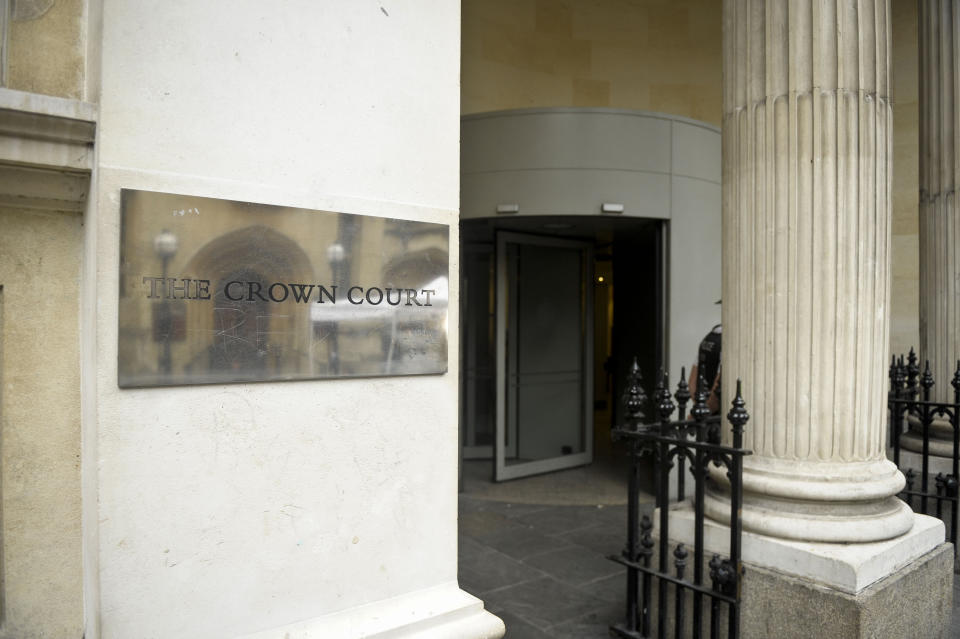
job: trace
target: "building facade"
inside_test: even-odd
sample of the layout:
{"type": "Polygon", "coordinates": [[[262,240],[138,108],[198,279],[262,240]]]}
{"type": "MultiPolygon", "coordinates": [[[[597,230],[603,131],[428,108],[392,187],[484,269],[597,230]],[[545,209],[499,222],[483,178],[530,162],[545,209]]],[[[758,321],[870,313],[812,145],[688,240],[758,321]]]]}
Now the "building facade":
{"type": "MultiPolygon", "coordinates": [[[[461,314],[461,276],[477,259],[460,250],[461,216],[498,219],[497,205],[525,204],[477,197],[461,207],[473,177],[461,178],[461,132],[495,112],[577,110],[686,123],[711,138],[684,168],[668,159],[643,171],[693,180],[704,189],[679,217],[671,212],[692,189],[666,190],[674,199],[660,212],[609,211],[635,220],[640,237],[650,219],[675,236],[720,226],[721,190],[736,182],[731,156],[719,157],[718,135],[739,103],[724,92],[724,68],[745,54],[754,66],[765,56],[732,49],[739,19],[722,12],[744,2],[705,0],[551,0],[428,2],[161,3],[108,0],[0,0],[3,41],[0,98],[0,563],[0,637],[265,637],[404,636],[496,637],[503,624],[456,584],[456,520],[461,378],[470,371],[459,355],[473,320],[461,314]],[[143,303],[125,302],[121,263],[123,189],[436,224],[448,230],[445,374],[121,388],[118,361],[135,359],[141,369],[187,366],[190,341],[178,342],[167,352],[144,336],[124,343],[120,306],[148,316],[143,303]]],[[[918,23],[933,24],[944,9],[923,13],[914,2],[876,2],[875,54],[885,85],[865,92],[885,99],[883,147],[873,159],[885,183],[850,181],[884,195],[882,235],[876,235],[874,301],[826,307],[824,316],[872,317],[870,352],[853,352],[863,366],[921,342],[920,275],[919,192],[920,110],[928,83],[918,82],[918,23]]],[[[727,243],[721,289],[719,235],[704,265],[667,256],[668,240],[650,240],[661,252],[655,338],[640,345],[673,374],[693,360],[696,345],[666,332],[684,321],[683,336],[706,333],[720,314],[713,302],[739,286],[737,301],[764,295],[741,284],[727,243]],[[692,302],[668,278],[712,270],[692,302]]],[[[880,471],[848,475],[852,492],[884,475],[891,491],[897,475],[882,463],[882,384],[865,372],[863,405],[850,409],[859,439],[846,443],[847,422],[813,412],[814,431],[839,444],[813,461],[876,462],[880,471]]],[[[243,241],[211,246],[200,234],[180,237],[173,255],[146,255],[159,266],[210,270],[242,257],[243,241]]],[[[771,464],[823,447],[797,433],[787,449],[762,434],[782,417],[775,406],[754,427],[757,447],[771,464]]],[[[291,258],[287,271],[336,280],[334,253],[291,258]]],[[[594,220],[627,196],[597,188],[592,203],[565,215],[594,220]]],[[[224,204],[216,234],[255,227],[248,210],[224,204]]],[[[348,356],[381,344],[356,335],[341,341],[336,366],[349,370],[348,356]]],[[[748,9],[780,30],[779,2],[750,2],[748,9]]],[[[295,352],[314,328],[304,323],[275,342],[295,352]]],[[[215,315],[187,319],[184,330],[215,331],[215,315]]],[[[803,2],[792,18],[851,3],[803,2]]],[[[824,389],[782,404],[791,419],[824,389]]],[[[809,65],[794,51],[783,61],[787,79],[809,65]]],[[[421,238],[409,251],[438,256],[435,238],[421,238]]],[[[580,169],[611,169],[600,148],[580,169]]],[[[591,340],[597,354],[615,343],[598,332],[591,340]]],[[[616,154],[651,158],[655,153],[641,145],[616,154]]],[[[311,233],[330,238],[338,231],[318,220],[311,233]]],[[[626,262],[621,268],[623,287],[633,270],[653,268],[626,262]]],[[[586,430],[590,446],[601,446],[603,430],[586,430]]],[[[775,306],[773,317],[793,315],[794,306],[775,306]]],[[[796,175],[797,163],[786,161],[784,180],[796,175]]],[[[632,200],[653,207],[652,190],[632,200]]],[[[557,210],[538,211],[556,226],[557,210]]],[[[894,560],[880,579],[904,568],[894,560]]],[[[249,241],[268,241],[248,229],[249,241]]],[[[276,253],[289,253],[275,237],[276,253]]]]}

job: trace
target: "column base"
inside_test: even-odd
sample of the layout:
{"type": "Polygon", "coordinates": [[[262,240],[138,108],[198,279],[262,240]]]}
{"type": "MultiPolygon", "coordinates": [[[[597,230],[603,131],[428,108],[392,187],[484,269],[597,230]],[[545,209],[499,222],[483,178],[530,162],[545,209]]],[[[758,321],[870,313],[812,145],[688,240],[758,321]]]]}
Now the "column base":
{"type": "MultiPolygon", "coordinates": [[[[953,446],[952,441],[930,438],[928,442],[929,456],[934,457],[952,459],[952,452],[953,446]]],[[[906,433],[900,437],[901,451],[909,451],[921,454],[923,445],[922,436],[911,433],[906,433]]]]}
{"type": "MultiPolygon", "coordinates": [[[[934,417],[928,429],[928,449],[931,456],[953,458],[953,427],[949,420],[939,417],[934,417]]],[[[900,442],[901,450],[907,450],[922,454],[923,446],[922,428],[920,419],[912,415],[908,415],[904,418],[910,428],[900,436],[900,442]]]]}
{"type": "Polygon", "coordinates": [[[454,637],[465,639],[499,639],[505,635],[504,622],[484,609],[482,601],[458,588],[456,584],[452,583],[364,605],[282,627],[270,629],[243,636],[239,639],[274,639],[281,636],[291,639],[323,639],[333,637],[355,637],[400,639],[407,637],[421,639],[443,639],[454,637]]]}
{"type": "MultiPolygon", "coordinates": [[[[912,524],[913,511],[906,503],[895,497],[869,502],[795,502],[788,500],[757,496],[745,493],[741,516],[743,530],[774,537],[813,543],[868,543],[899,537],[909,530],[912,524]]],[[[711,518],[725,523],[729,522],[730,502],[725,493],[709,492],[705,496],[705,512],[711,518]]]]}
{"type": "MultiPolygon", "coordinates": [[[[945,536],[943,521],[932,517],[911,513],[913,524],[907,533],[896,538],[877,542],[852,544],[807,542],[773,537],[746,531],[742,534],[742,560],[750,564],[793,576],[850,594],[856,594],[878,581],[917,560],[944,543],[945,536]]],[[[669,523],[671,540],[684,543],[692,547],[694,539],[694,513],[691,505],[687,501],[671,509],[669,523]]],[[[708,553],[728,554],[730,530],[727,526],[707,518],[704,527],[705,547],[708,553]]]]}
{"type": "MultiPolygon", "coordinates": [[[[815,637],[829,639],[893,637],[947,637],[952,612],[953,546],[944,542],[944,526],[939,519],[916,514],[910,532],[893,540],[861,544],[835,544],[800,542],[744,532],[742,538],[743,577],[741,591],[741,639],[776,637],[786,639],[815,637]]],[[[671,543],[683,543],[692,549],[694,538],[694,514],[689,502],[671,508],[669,524],[671,543]]],[[[705,561],[715,553],[727,556],[730,528],[708,519],[704,528],[705,561]]]]}
{"type": "MultiPolygon", "coordinates": [[[[935,484],[933,484],[933,480],[939,472],[946,476],[952,473],[952,454],[947,456],[939,456],[933,455],[931,450],[931,454],[928,458],[928,471],[930,478],[930,487],[931,491],[935,491],[935,484]]],[[[919,476],[922,469],[923,458],[922,453],[902,448],[900,449],[900,466],[905,469],[913,469],[915,473],[919,476]]],[[[915,479],[913,488],[917,490],[919,479],[915,479]]]]}
{"type": "MultiPolygon", "coordinates": [[[[822,543],[865,543],[895,538],[908,532],[913,525],[913,513],[909,506],[895,497],[903,488],[905,480],[895,465],[886,459],[858,462],[818,462],[779,460],[755,456],[744,460],[741,521],[744,530],[779,538],[822,543]]],[[[730,513],[729,482],[724,468],[711,466],[705,501],[705,511],[709,518],[728,523],[730,513]]]]}

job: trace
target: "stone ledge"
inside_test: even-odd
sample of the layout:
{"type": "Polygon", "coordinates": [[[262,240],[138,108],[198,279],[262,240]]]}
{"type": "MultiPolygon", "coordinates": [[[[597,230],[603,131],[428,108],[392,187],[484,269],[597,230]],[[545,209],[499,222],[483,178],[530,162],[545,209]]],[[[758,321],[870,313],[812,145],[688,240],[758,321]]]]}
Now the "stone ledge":
{"type": "Polygon", "coordinates": [[[452,637],[467,639],[500,639],[506,633],[502,620],[484,609],[482,601],[458,588],[454,582],[348,609],[281,627],[274,628],[243,636],[238,639],[274,639],[281,636],[287,639],[321,639],[331,637],[362,637],[382,639],[400,639],[406,637],[437,639],[452,637]]]}
{"type": "Polygon", "coordinates": [[[52,211],[82,212],[89,192],[90,184],[90,174],[34,168],[24,166],[8,165],[0,162],[0,205],[13,208],[52,211]]]}
{"type": "Polygon", "coordinates": [[[98,110],[96,105],[78,100],[4,88],[0,88],[0,110],[10,110],[64,120],[78,120],[92,123],[97,120],[98,110]]]}
{"type": "Polygon", "coordinates": [[[0,148],[0,163],[69,171],[90,172],[93,167],[93,148],[96,131],[96,107],[88,103],[0,88],[0,139],[4,140],[0,148]]]}
{"type": "Polygon", "coordinates": [[[96,106],[85,102],[0,88],[0,206],[53,211],[83,211],[89,190],[90,177],[93,167],[97,112],[96,106]]]}
{"type": "MultiPolygon", "coordinates": [[[[775,538],[744,531],[742,537],[742,558],[744,562],[808,580],[848,594],[855,594],[921,557],[943,543],[945,536],[943,521],[932,517],[915,514],[913,527],[909,532],[896,538],[880,542],[839,544],[805,542],[775,538]]],[[[691,504],[684,502],[671,509],[669,524],[670,540],[693,546],[694,532],[694,514],[691,504]]],[[[729,545],[729,528],[706,518],[704,529],[706,554],[718,553],[727,556],[729,545]]]]}

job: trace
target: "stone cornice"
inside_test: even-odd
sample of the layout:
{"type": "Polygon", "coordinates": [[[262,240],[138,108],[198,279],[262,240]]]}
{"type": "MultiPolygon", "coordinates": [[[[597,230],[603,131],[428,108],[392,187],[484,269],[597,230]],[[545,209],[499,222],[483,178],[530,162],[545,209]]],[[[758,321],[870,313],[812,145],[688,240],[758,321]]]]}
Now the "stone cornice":
{"type": "Polygon", "coordinates": [[[82,211],[86,200],[93,165],[97,115],[96,105],[84,102],[0,88],[0,205],[24,208],[63,211],[82,211]]]}

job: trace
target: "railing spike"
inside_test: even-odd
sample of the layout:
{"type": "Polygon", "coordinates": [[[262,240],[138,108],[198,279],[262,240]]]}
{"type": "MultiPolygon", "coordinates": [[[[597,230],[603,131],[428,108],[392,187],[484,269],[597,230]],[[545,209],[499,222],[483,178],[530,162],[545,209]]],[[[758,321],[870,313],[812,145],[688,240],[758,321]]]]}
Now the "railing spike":
{"type": "Polygon", "coordinates": [[[660,370],[660,381],[658,384],[655,398],[658,402],[658,410],[660,414],[661,421],[665,422],[669,421],[670,417],[673,413],[675,408],[669,388],[669,377],[667,372],[662,367],[660,370]]]}
{"type": "Polygon", "coordinates": [[[906,377],[903,355],[901,354],[895,368],[894,386],[897,393],[902,390],[906,377]]]}
{"type": "Polygon", "coordinates": [[[683,543],[679,543],[675,549],[673,555],[675,560],[674,564],[677,572],[677,577],[681,579],[683,578],[684,569],[686,565],[686,560],[688,557],[688,553],[683,543]]]}
{"type": "Polygon", "coordinates": [[[677,390],[674,396],[681,408],[681,410],[686,407],[687,402],[691,399],[691,395],[688,382],[686,380],[686,368],[682,366],[680,379],[677,385],[677,390]]]}
{"type": "Polygon", "coordinates": [[[918,358],[913,348],[911,347],[908,357],[906,370],[907,372],[907,387],[911,392],[915,392],[917,388],[917,383],[920,372],[918,364],[918,358]]]}
{"type": "Polygon", "coordinates": [[[734,443],[734,447],[738,448],[742,447],[742,437],[744,429],[744,425],[749,421],[749,414],[745,408],[746,404],[742,396],[742,382],[738,377],[737,381],[735,398],[731,401],[732,407],[726,417],[733,427],[734,443]]]}
{"type": "Polygon", "coordinates": [[[648,398],[643,390],[642,377],[636,356],[634,356],[627,378],[627,383],[621,401],[626,413],[629,428],[636,431],[646,418],[644,410],[648,402],[648,398]]]}
{"type": "Polygon", "coordinates": [[[929,360],[926,360],[925,367],[921,380],[921,385],[924,389],[928,390],[934,386],[935,382],[931,371],[930,364],[929,360]]]}

